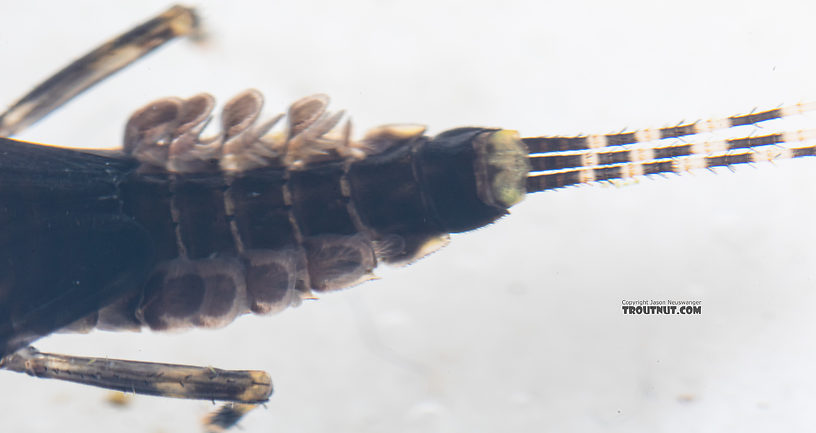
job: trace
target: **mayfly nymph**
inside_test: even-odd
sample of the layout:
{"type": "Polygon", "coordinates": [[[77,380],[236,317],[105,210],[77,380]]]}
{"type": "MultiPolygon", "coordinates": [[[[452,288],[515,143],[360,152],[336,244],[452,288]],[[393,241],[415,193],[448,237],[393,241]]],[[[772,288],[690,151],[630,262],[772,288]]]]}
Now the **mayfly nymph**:
{"type": "MultiPolygon", "coordinates": [[[[814,131],[783,132],[704,141],[697,136],[813,111],[814,105],[804,104],[663,128],[604,135],[520,137],[514,130],[478,127],[457,128],[429,137],[421,125],[397,124],[375,127],[357,139],[343,112],[330,113],[326,95],[312,95],[292,103],[285,114],[262,119],[263,98],[257,90],[244,90],[220,109],[218,132],[211,134],[207,128],[217,104],[209,94],[159,99],[136,111],[127,123],[121,152],[71,150],[0,138],[0,360],[0,368],[143,394],[236,402],[211,422],[231,425],[254,404],[265,402],[273,390],[267,373],[47,354],[28,346],[36,340],[57,331],[168,329],[226,326],[241,314],[271,314],[326,292],[353,286],[371,279],[379,263],[399,265],[413,262],[447,243],[449,234],[469,231],[495,222],[528,194],[573,185],[815,155],[814,131]]],[[[190,33],[196,22],[193,11],[178,6],[98,49],[44,83],[0,116],[0,135],[9,137],[104,77],[172,38],[190,33]]]]}

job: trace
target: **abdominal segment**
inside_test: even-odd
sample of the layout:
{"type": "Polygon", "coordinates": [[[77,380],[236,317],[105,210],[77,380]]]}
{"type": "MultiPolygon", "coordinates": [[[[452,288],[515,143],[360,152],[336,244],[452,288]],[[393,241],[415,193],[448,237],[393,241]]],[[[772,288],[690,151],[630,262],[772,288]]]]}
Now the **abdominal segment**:
{"type": "Polygon", "coordinates": [[[157,268],[146,287],[136,312],[137,320],[154,330],[179,329],[193,327],[222,327],[232,322],[238,316],[248,312],[266,314],[280,311],[291,305],[298,305],[303,298],[313,296],[311,290],[322,291],[337,289],[365,281],[376,264],[372,247],[358,236],[344,237],[327,237],[310,239],[305,254],[293,248],[278,251],[268,250],[245,251],[240,257],[196,259],[178,258],[164,263],[157,268]]]}
{"type": "Polygon", "coordinates": [[[351,286],[372,278],[372,271],[377,264],[372,244],[359,235],[351,236],[325,236],[308,239],[303,251],[293,248],[278,250],[249,250],[238,256],[226,256],[200,259],[178,258],[159,263],[141,293],[107,306],[94,315],[74,325],[69,331],[84,331],[94,327],[110,331],[133,330],[148,327],[153,330],[177,330],[195,327],[217,328],[228,325],[238,316],[246,313],[265,314],[278,312],[290,306],[299,305],[302,299],[315,297],[315,292],[329,291],[351,286]]]}
{"type": "MultiPolygon", "coordinates": [[[[460,128],[431,138],[423,135],[424,128],[392,126],[375,129],[359,142],[350,141],[347,131],[338,141],[326,134],[339,121],[325,112],[325,101],[314,96],[293,104],[285,140],[265,142],[267,126],[253,126],[261,102],[254,92],[246,92],[229,103],[222,118],[223,136],[212,141],[199,139],[198,129],[187,126],[207,116],[212,107],[206,98],[160,101],[136,113],[129,124],[125,150],[141,164],[120,181],[121,209],[151,235],[157,263],[142,290],[112,303],[73,329],[99,328],[113,330],[149,328],[159,330],[225,326],[244,313],[266,314],[280,311],[318,293],[342,289],[371,279],[378,262],[402,264],[411,262],[446,244],[449,235],[487,225],[504,214],[511,203],[494,193],[496,173],[503,173],[494,154],[496,131],[482,128],[460,128]]],[[[520,143],[515,153],[525,157],[520,143]]]]}

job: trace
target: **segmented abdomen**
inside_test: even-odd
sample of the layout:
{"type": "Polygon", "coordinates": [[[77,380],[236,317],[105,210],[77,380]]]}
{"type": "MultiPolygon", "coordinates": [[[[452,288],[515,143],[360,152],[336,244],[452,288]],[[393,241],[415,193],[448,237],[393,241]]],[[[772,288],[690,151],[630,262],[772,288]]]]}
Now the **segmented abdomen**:
{"type": "Polygon", "coordinates": [[[495,175],[491,162],[497,153],[482,149],[496,132],[478,127],[450,131],[432,139],[419,134],[397,137],[390,133],[388,145],[362,159],[339,159],[310,164],[298,169],[271,166],[231,173],[218,169],[193,173],[171,173],[163,170],[141,169],[133,172],[121,183],[123,210],[146,228],[153,238],[159,262],[143,292],[105,308],[88,323],[104,329],[138,328],[145,325],[158,330],[198,326],[214,327],[229,324],[236,316],[247,312],[262,313],[276,312],[316,293],[348,287],[369,279],[378,262],[399,263],[411,262],[445,243],[448,233],[468,230],[488,224],[506,213],[509,204],[486,203],[495,192],[483,191],[495,175]]]}

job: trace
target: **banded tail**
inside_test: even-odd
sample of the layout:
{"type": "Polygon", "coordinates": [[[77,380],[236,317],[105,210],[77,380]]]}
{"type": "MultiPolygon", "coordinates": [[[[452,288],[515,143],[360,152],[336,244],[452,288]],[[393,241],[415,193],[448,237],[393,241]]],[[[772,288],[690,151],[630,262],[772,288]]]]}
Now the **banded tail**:
{"type": "Polygon", "coordinates": [[[680,124],[676,126],[602,135],[564,136],[547,136],[524,138],[530,154],[531,173],[527,180],[527,192],[531,193],[586,183],[623,180],[656,174],[683,173],[701,169],[783,160],[816,155],[816,129],[789,131],[774,131],[773,121],[790,117],[806,115],[816,110],[816,103],[802,103],[789,106],[747,114],[680,124]]]}

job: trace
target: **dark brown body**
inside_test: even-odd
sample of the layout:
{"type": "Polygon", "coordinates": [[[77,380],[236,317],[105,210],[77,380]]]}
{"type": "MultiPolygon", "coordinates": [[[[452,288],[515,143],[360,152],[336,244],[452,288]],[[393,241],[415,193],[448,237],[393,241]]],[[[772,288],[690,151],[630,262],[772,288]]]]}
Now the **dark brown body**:
{"type": "Polygon", "coordinates": [[[317,292],[343,288],[367,280],[378,261],[402,263],[417,259],[443,243],[449,233],[469,230],[492,222],[506,213],[506,207],[483,203],[476,167],[484,162],[474,142],[493,133],[486,129],[469,128],[450,131],[431,139],[421,135],[393,141],[380,152],[359,160],[333,160],[294,170],[273,166],[228,174],[215,168],[196,173],[179,174],[145,168],[128,156],[105,156],[2,139],[0,146],[0,286],[0,356],[58,329],[131,329],[148,326],[154,329],[225,325],[244,312],[266,313],[279,310],[317,292]]]}

